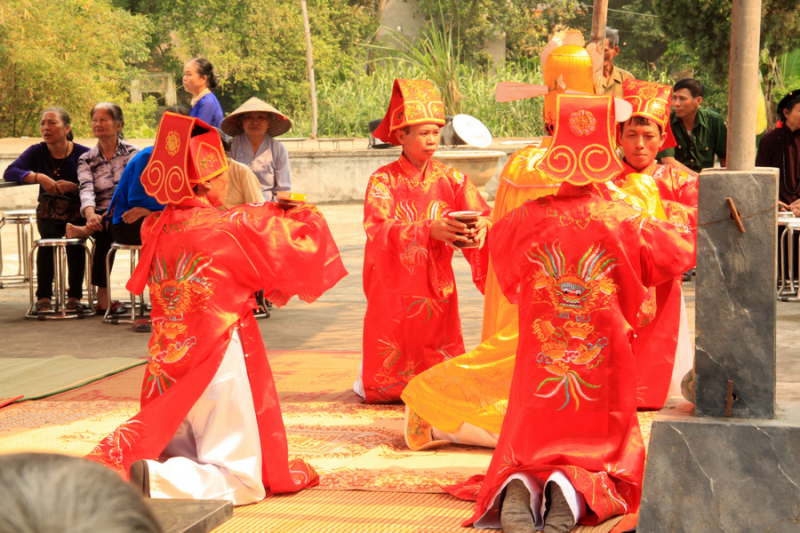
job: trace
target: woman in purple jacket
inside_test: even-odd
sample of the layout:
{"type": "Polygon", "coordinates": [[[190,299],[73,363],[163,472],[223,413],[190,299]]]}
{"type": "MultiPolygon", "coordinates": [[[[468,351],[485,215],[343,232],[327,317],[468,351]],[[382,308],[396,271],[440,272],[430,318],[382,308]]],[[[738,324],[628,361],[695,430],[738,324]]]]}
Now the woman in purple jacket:
{"type": "Polygon", "coordinates": [[[218,129],[223,119],[223,112],[220,104],[216,97],[210,90],[216,87],[218,83],[217,77],[214,73],[212,64],[206,58],[196,58],[189,61],[184,65],[183,82],[184,89],[193,95],[191,103],[192,107],[190,116],[198,118],[218,129]]]}
{"type": "MultiPolygon", "coordinates": [[[[80,222],[77,167],[79,157],[89,151],[88,147],[73,142],[70,117],[66,111],[56,106],[44,111],[39,126],[44,141],[30,147],[5,170],[4,180],[22,183],[35,183],[39,185],[39,199],[40,207],[37,211],[37,227],[41,238],[60,238],[65,236],[67,222],[80,222]],[[65,196],[74,200],[76,216],[74,220],[57,220],[50,218],[51,213],[41,207],[51,199],[44,195],[65,196]]],[[[52,311],[51,297],[54,274],[53,247],[41,247],[37,256],[37,311],[44,313],[52,311]]],[[[67,246],[68,279],[68,300],[66,307],[68,311],[79,311],[85,265],[84,249],[79,246],[67,246]]]]}

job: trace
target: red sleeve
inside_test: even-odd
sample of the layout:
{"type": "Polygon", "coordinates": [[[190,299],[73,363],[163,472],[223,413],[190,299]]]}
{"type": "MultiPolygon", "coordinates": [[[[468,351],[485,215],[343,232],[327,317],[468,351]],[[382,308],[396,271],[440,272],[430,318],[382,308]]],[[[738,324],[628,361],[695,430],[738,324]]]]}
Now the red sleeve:
{"type": "MultiPolygon", "coordinates": [[[[455,170],[456,177],[462,177],[461,184],[456,196],[456,208],[460,211],[466,210],[471,211],[478,211],[485,217],[491,217],[492,213],[492,209],[468,177],[455,170]]],[[[473,281],[479,291],[483,294],[485,289],[486,278],[488,273],[489,263],[489,249],[487,245],[482,248],[474,248],[462,250],[471,267],[473,281]]]]}
{"type": "Polygon", "coordinates": [[[640,258],[643,284],[648,287],[658,286],[689,270],[695,263],[695,238],[692,232],[668,222],[645,216],[635,217],[631,222],[636,225],[641,237],[642,249],[640,258]]]}
{"type": "Polygon", "coordinates": [[[525,205],[512,211],[492,227],[489,239],[489,249],[491,256],[493,268],[502,292],[512,304],[517,304],[519,289],[522,278],[523,259],[529,247],[530,233],[530,226],[522,222],[527,216],[527,210],[525,205]]]}
{"type": "Polygon", "coordinates": [[[386,287],[393,292],[427,297],[448,298],[455,287],[451,266],[452,252],[443,242],[432,239],[430,235],[432,220],[403,221],[403,205],[396,204],[387,172],[379,171],[372,175],[367,189],[364,208],[364,225],[368,241],[365,260],[364,289],[368,298],[373,270],[379,272],[386,287]]]}
{"type": "Polygon", "coordinates": [[[227,226],[224,230],[241,250],[251,269],[241,268],[242,275],[246,276],[245,271],[253,274],[253,291],[264,289],[266,298],[278,306],[285,304],[294,295],[299,295],[304,301],[312,301],[331,288],[347,273],[341,260],[339,252],[324,218],[317,208],[308,204],[285,211],[276,204],[267,202],[263,204],[239,206],[220,215],[227,226]]]}

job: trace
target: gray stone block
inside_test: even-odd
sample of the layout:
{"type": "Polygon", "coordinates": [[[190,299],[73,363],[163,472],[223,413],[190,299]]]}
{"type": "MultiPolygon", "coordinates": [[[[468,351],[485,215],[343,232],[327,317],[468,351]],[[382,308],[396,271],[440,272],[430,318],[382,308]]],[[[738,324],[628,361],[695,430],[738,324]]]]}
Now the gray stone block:
{"type": "Polygon", "coordinates": [[[161,526],[164,533],[209,533],[233,517],[233,507],[231,502],[220,500],[186,500],[164,499],[146,499],[147,503],[161,526]]]}
{"type": "Polygon", "coordinates": [[[658,415],[653,424],[644,480],[644,489],[637,532],[642,533],[751,533],[755,532],[786,533],[800,531],[800,402],[779,403],[776,419],[770,420],[700,418],[692,416],[693,406],[687,402],[673,398],[658,415]]]}
{"type": "Polygon", "coordinates": [[[773,418],[775,409],[776,373],[775,361],[776,339],[776,239],[777,169],[760,168],[753,171],[730,171],[718,169],[703,172],[700,177],[697,255],[697,287],[695,359],[697,416],[725,416],[727,381],[734,381],[733,416],[743,418],[773,418]],[[744,219],[745,234],[739,232],[726,203],[728,197],[733,198],[738,211],[744,219]]]}

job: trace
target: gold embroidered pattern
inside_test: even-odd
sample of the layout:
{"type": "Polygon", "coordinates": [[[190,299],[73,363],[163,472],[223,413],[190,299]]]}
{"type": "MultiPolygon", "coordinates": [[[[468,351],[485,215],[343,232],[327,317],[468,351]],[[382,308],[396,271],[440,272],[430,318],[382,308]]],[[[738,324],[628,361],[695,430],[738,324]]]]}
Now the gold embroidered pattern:
{"type": "Polygon", "coordinates": [[[173,130],[168,133],[166,140],[166,149],[170,156],[175,156],[180,149],[181,143],[180,136],[177,131],[173,130]]]}
{"type": "Polygon", "coordinates": [[[585,109],[580,109],[571,114],[569,122],[569,128],[576,136],[586,136],[592,134],[596,128],[596,120],[593,114],[589,111],[585,109]]]}

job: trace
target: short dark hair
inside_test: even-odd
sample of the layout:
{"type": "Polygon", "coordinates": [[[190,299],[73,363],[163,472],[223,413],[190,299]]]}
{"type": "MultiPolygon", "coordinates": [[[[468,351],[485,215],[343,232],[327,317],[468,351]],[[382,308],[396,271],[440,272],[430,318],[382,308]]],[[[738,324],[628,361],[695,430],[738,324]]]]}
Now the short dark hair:
{"type": "MultiPolygon", "coordinates": [[[[115,122],[120,123],[124,128],[124,121],[123,112],[119,105],[108,102],[102,102],[95,105],[91,111],[90,118],[93,119],[95,112],[100,109],[106,110],[115,122]]],[[[122,128],[121,128],[118,134],[119,139],[124,139],[122,128]]]]}
{"type": "Polygon", "coordinates": [[[206,58],[198,57],[192,60],[195,64],[199,75],[207,77],[207,86],[210,90],[218,86],[218,79],[213,70],[213,65],[206,58]]]}
{"type": "Polygon", "coordinates": [[[221,143],[225,152],[230,152],[232,147],[230,137],[219,128],[214,128],[219,135],[221,143]]]}
{"type": "Polygon", "coordinates": [[[629,120],[622,123],[620,132],[624,134],[624,129],[625,125],[629,123],[635,126],[643,126],[656,125],[660,134],[663,133],[661,125],[649,118],[637,115],[630,118],[629,120]]]}
{"type": "Polygon", "coordinates": [[[688,89],[693,98],[703,97],[705,92],[705,88],[701,82],[695,79],[687,78],[679,81],[675,84],[673,88],[673,92],[683,89],[688,89]]]}
{"type": "Polygon", "coordinates": [[[782,100],[779,105],[778,112],[779,116],[779,120],[784,121],[786,117],[786,112],[791,113],[796,105],[800,104],[800,91],[796,91],[795,90],[796,94],[792,95],[787,99],[782,100]]]}
{"type": "Polygon", "coordinates": [[[190,116],[190,109],[187,105],[179,105],[171,106],[165,109],[165,112],[169,112],[185,116],[190,116]]]}
{"type": "Polygon", "coordinates": [[[607,26],[606,25],[605,37],[609,42],[609,48],[614,48],[619,46],[619,32],[617,29],[607,26]]]}
{"type": "MultiPolygon", "coordinates": [[[[62,123],[65,126],[71,125],[71,119],[68,113],[63,108],[57,107],[51,107],[46,109],[42,112],[42,116],[49,112],[53,112],[59,115],[59,117],[62,123]]],[[[74,137],[72,130],[67,133],[67,141],[73,141],[74,137]]]]}

